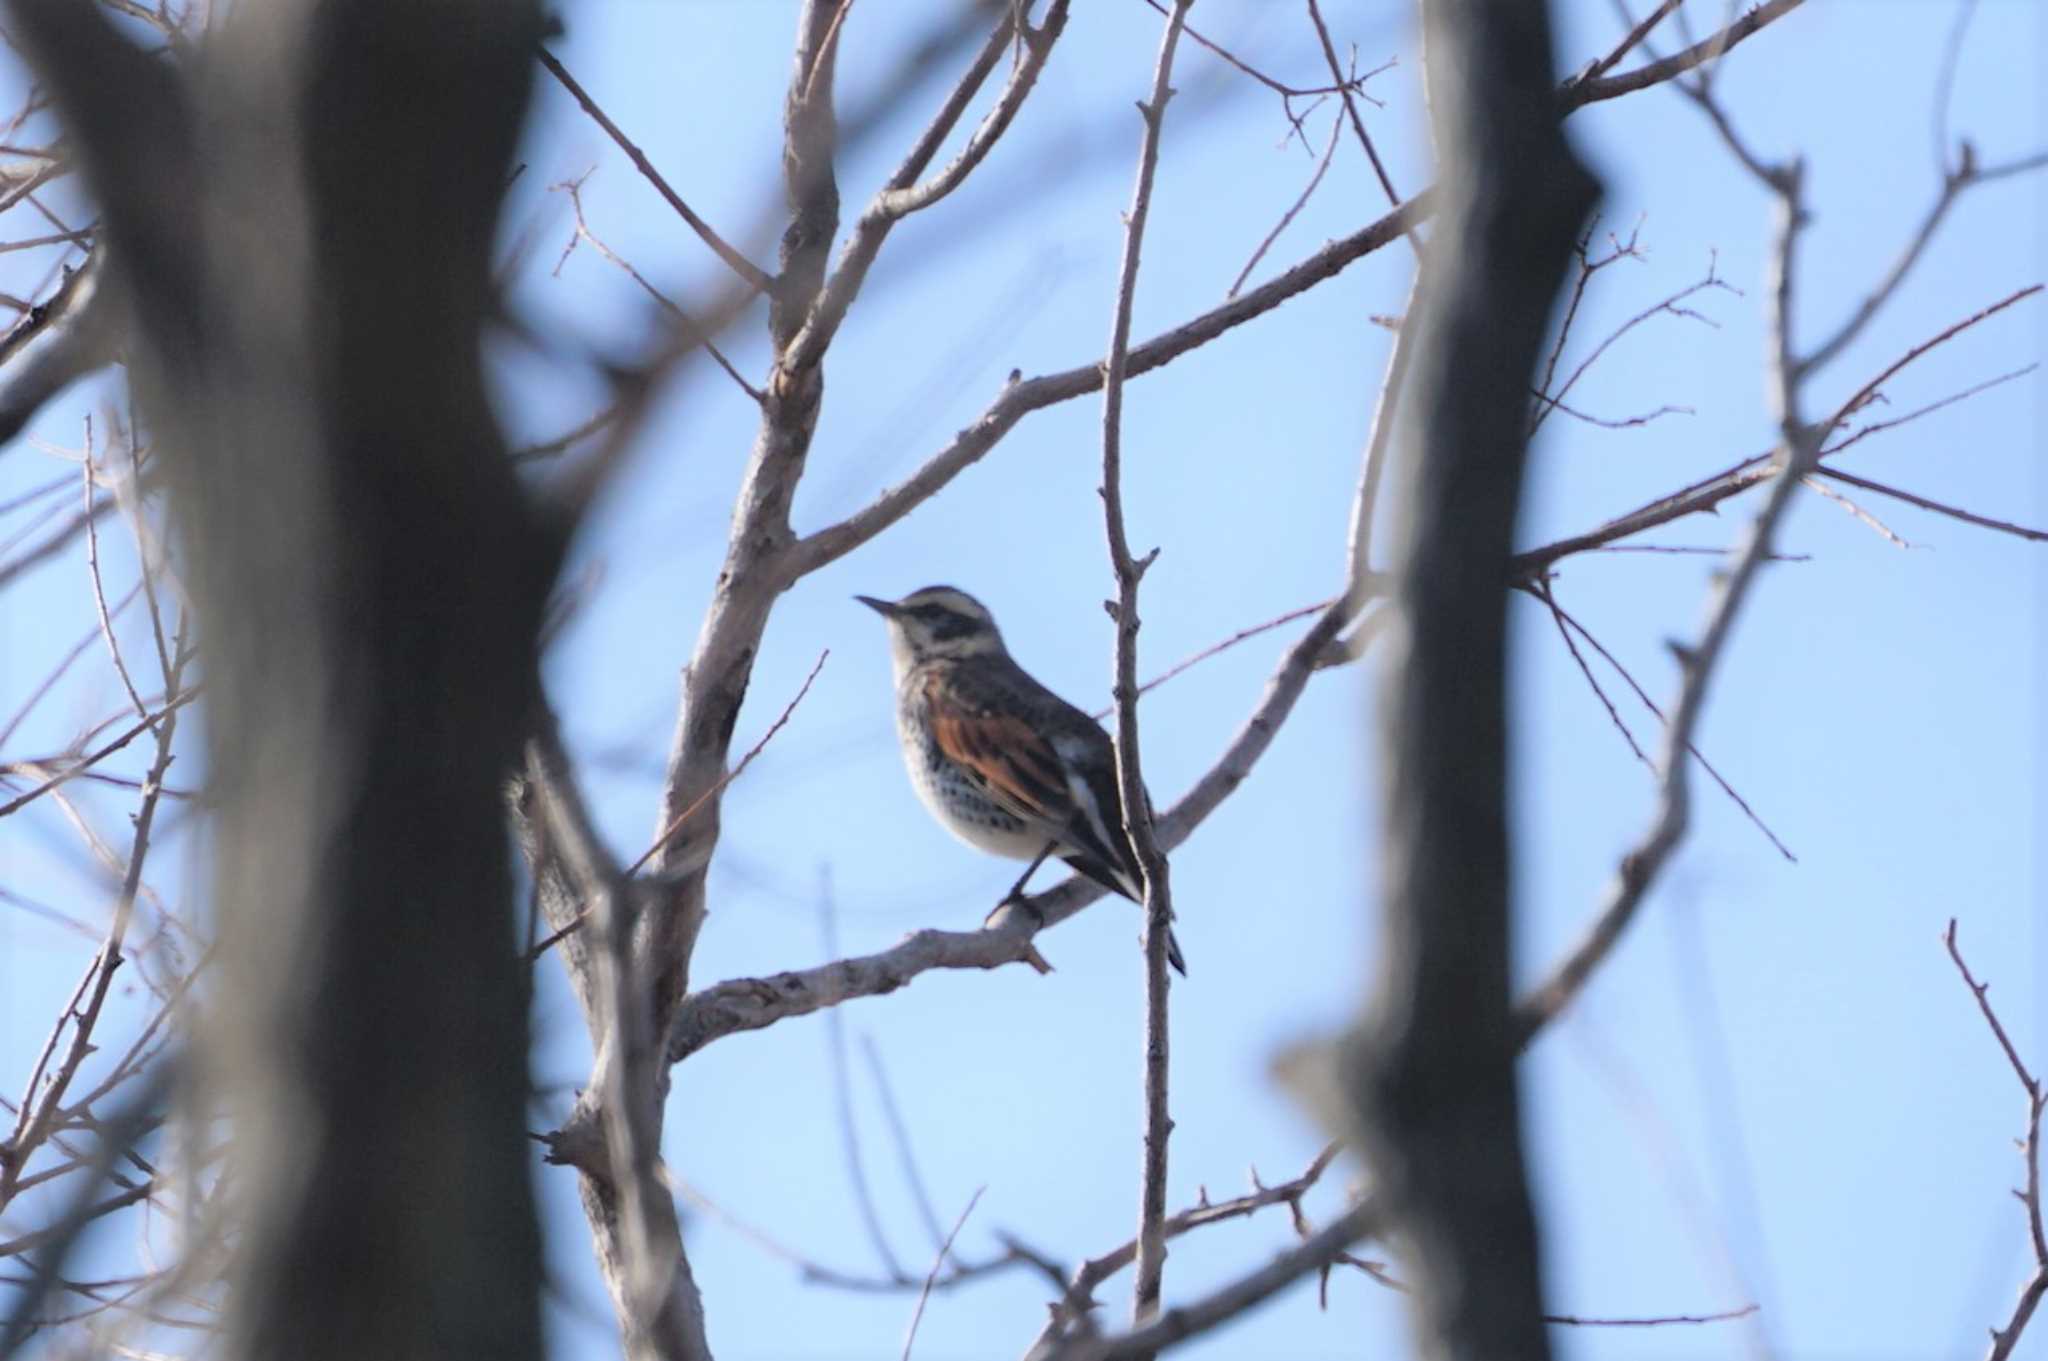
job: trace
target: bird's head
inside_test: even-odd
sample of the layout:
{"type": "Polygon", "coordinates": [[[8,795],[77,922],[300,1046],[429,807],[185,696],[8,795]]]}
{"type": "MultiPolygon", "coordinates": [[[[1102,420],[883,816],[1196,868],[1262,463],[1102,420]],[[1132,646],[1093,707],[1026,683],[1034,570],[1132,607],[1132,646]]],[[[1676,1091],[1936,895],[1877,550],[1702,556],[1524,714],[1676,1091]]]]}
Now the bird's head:
{"type": "Polygon", "coordinates": [[[882,615],[889,624],[894,658],[899,675],[910,667],[929,660],[1004,653],[1004,644],[989,611],[969,594],[948,586],[929,586],[893,602],[866,596],[854,597],[882,615]]]}

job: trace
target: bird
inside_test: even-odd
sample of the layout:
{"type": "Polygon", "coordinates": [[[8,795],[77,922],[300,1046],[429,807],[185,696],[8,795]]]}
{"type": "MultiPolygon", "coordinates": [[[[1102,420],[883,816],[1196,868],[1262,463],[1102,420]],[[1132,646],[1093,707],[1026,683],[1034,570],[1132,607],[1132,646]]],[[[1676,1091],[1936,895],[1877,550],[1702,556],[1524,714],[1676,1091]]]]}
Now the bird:
{"type": "MultiPolygon", "coordinates": [[[[1016,900],[1039,865],[1051,855],[1103,886],[1135,902],[1143,901],[1142,873],[1125,831],[1113,740],[1099,723],[1033,678],[1011,657],[988,609],[965,591],[941,585],[922,588],[894,602],[860,594],[854,598],[883,616],[890,632],[899,737],[912,786],[935,819],[958,839],[982,851],[1031,862],[1004,901],[1016,900]]],[[[1168,959],[1185,977],[1185,958],[1169,930],[1168,959]]]]}

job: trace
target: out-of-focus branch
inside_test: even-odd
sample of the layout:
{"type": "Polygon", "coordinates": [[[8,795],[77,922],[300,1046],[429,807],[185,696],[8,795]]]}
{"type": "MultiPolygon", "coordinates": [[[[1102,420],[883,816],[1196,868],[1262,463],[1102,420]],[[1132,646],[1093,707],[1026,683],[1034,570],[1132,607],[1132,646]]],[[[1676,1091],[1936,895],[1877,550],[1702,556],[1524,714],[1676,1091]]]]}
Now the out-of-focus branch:
{"type": "Polygon", "coordinates": [[[901,1353],[901,1361],[910,1361],[918,1329],[926,1306],[941,1272],[951,1253],[952,1245],[987,1188],[983,1186],[975,1191],[938,1248],[933,1262],[920,1290],[901,1353]]]}
{"type": "MultiPolygon", "coordinates": [[[[695,1207],[774,1257],[795,1267],[804,1283],[860,1294],[897,1294],[924,1290],[924,1280],[904,1272],[871,1275],[839,1268],[812,1257],[726,1209],[685,1182],[678,1187],[681,1195],[695,1207]]],[[[953,1291],[999,1273],[1021,1268],[1032,1269],[1057,1290],[1065,1289],[1066,1269],[1009,1234],[997,1230],[996,1236],[1005,1245],[1001,1254],[965,1262],[954,1256],[951,1267],[930,1280],[932,1293],[953,1291]]],[[[934,1232],[934,1250],[946,1244],[946,1230],[934,1232]]]]}
{"type": "Polygon", "coordinates": [[[0,447],[12,440],[43,405],[74,380],[113,361],[117,326],[111,316],[113,306],[102,284],[104,251],[96,249],[77,267],[68,271],[55,293],[20,319],[0,342],[0,447]]]}
{"type": "Polygon", "coordinates": [[[1125,235],[1108,352],[1103,367],[1103,500],[1109,555],[1116,586],[1113,702],[1116,710],[1115,757],[1123,826],[1141,873],[1145,927],[1144,1122],[1133,1317],[1141,1323],[1158,1311],[1165,1253],[1164,1222],[1169,1135],[1172,1127],[1169,1104],[1168,956],[1172,916],[1169,864],[1159,845],[1142,770],[1137,683],[1138,585],[1157,555],[1157,548],[1140,561],[1131,552],[1125,521],[1122,490],[1122,403],[1132,316],[1145,228],[1148,220],[1175,53],[1191,0],[1174,0],[1163,33],[1149,99],[1138,106],[1143,128],[1131,206],[1125,215],[1125,235]]]}
{"type": "MultiPolygon", "coordinates": [[[[8,1204],[31,1156],[57,1127],[71,1086],[86,1058],[97,1050],[96,1029],[124,956],[123,949],[141,884],[165,775],[172,761],[178,714],[170,709],[156,729],[156,747],[133,821],[134,831],[110,925],[104,941],[48,1041],[25,1089],[14,1133],[0,1148],[0,1207],[8,1204]],[[67,1023],[71,1037],[54,1069],[48,1065],[67,1023]]],[[[168,689],[178,688],[186,659],[181,629],[177,655],[164,679],[168,689]]]]}
{"type": "Polygon", "coordinates": [[[153,1179],[129,1185],[109,1196],[100,1197],[100,1183],[112,1176],[114,1163],[133,1155],[133,1144],[159,1122],[161,1103],[172,1078],[166,1066],[154,1069],[116,1115],[102,1122],[98,1143],[90,1158],[80,1160],[82,1174],[71,1189],[68,1204],[48,1225],[0,1244],[0,1260],[19,1259],[33,1253],[39,1255],[0,1327],[0,1357],[13,1358],[34,1333],[44,1301],[62,1278],[65,1261],[85,1229],[99,1219],[150,1198],[160,1189],[153,1179]]]}
{"type": "Polygon", "coordinates": [[[1801,378],[1817,373],[1855,341],[1892,297],[1923,255],[1949,211],[1968,189],[1987,182],[1967,144],[1959,166],[1945,174],[1939,191],[1889,271],[1827,339],[1799,359],[1801,378]]]}
{"type": "Polygon", "coordinates": [[[423,1356],[452,1338],[510,1361],[538,1355],[541,1268],[526,1142],[526,991],[509,928],[510,877],[495,790],[517,740],[502,716],[525,713],[542,600],[562,547],[530,517],[484,393],[479,336],[495,301],[489,270],[499,202],[527,100],[541,18],[534,0],[262,6],[213,34],[205,61],[177,62],[127,43],[98,7],[61,0],[11,0],[9,30],[42,80],[102,213],[103,266],[126,304],[134,385],[155,429],[207,660],[207,692],[226,720],[206,725],[220,982],[197,1026],[194,1069],[235,1138],[228,1170],[236,1227],[222,1355],[423,1356]],[[391,327],[388,297],[407,299],[407,326],[391,327]]]}
{"type": "Polygon", "coordinates": [[[679,1225],[660,1162],[661,1101],[667,1089],[649,1010],[649,996],[633,951],[637,886],[628,882],[591,823],[551,724],[543,720],[543,731],[528,745],[538,828],[546,849],[535,856],[535,864],[557,863],[586,905],[596,938],[586,955],[595,1058],[593,1077],[561,1131],[548,1139],[552,1158],[576,1166],[587,1198],[594,1197],[609,1210],[592,1229],[600,1237],[600,1265],[621,1323],[628,1357],[676,1361],[707,1356],[701,1301],[682,1253],[679,1225]]]}
{"type": "Polygon", "coordinates": [[[1439,189],[1443,217],[1423,268],[1414,369],[1406,539],[1396,573],[1399,647],[1380,724],[1388,759],[1383,781],[1383,929],[1379,978],[1360,1028],[1337,1047],[1346,1121],[1359,1135],[1375,1176],[1375,1197],[1410,1257],[1415,1324],[1424,1356],[1546,1358],[1536,1227],[1523,1164],[1509,988],[1510,876],[1507,808],[1507,603],[1501,591],[1519,504],[1527,437],[1525,401],[1570,253],[1599,187],[1564,142],[1556,108],[1546,5],[1434,0],[1424,10],[1427,84],[1439,161],[1454,169],[1439,189]]]}
{"type": "Polygon", "coordinates": [[[0,817],[8,816],[73,779],[84,775],[100,762],[124,748],[144,733],[151,731],[169,715],[199,697],[200,689],[196,685],[162,702],[105,744],[80,757],[60,771],[46,778],[30,789],[0,805],[0,817]]]}
{"type": "Polygon", "coordinates": [[[1634,24],[1614,48],[1604,56],[1593,61],[1577,76],[1578,81],[1590,80],[1603,74],[1617,64],[1646,39],[1652,30],[1682,5],[1683,0],[1659,0],[1648,15],[1634,24]]]}
{"type": "MultiPolygon", "coordinates": [[[[867,1172],[854,1109],[850,1063],[844,1017],[836,1007],[827,1012],[826,1038],[834,1109],[847,1176],[863,1226],[878,1261],[892,1279],[905,1279],[907,1274],[889,1242],[867,1172]]],[[[821,941],[826,957],[835,958],[839,955],[836,910],[829,874],[821,873],[818,906],[821,941]]],[[[941,1238],[941,1256],[949,1240],[941,1238]]],[[[922,1205],[921,1183],[917,1183],[922,1205]]],[[[926,1293],[931,1289],[927,1278],[926,1293]]]]}

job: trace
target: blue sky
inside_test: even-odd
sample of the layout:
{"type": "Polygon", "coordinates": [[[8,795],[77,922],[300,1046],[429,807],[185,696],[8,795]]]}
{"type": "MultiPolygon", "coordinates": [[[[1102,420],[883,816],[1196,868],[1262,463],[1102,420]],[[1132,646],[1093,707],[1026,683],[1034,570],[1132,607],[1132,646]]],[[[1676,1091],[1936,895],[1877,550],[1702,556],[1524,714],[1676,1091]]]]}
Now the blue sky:
{"type": "MultiPolygon", "coordinates": [[[[1907,550],[1816,495],[1797,504],[1782,548],[1738,627],[1699,745],[1799,858],[1791,865],[1703,778],[1692,838],[1612,960],[1522,1068],[1552,1308],[1576,1316],[1691,1314],[1761,1303],[1743,1324],[1554,1334],[1568,1357],[1974,1357],[2023,1278],[2018,1091],[1940,946],[1948,917],[2026,1054],[2048,1067],[2048,933],[2042,929],[2044,550],[1858,493],[1907,550]]],[[[695,977],[704,982],[820,962],[823,884],[843,953],[880,949],[920,925],[973,925],[1016,872],[950,841],[916,804],[896,754],[884,633],[851,598],[950,581],[985,600],[1024,665],[1084,708],[1107,704],[1112,637],[1099,500],[1099,405],[1088,398],[1028,416],[992,454],[885,536],[796,586],[775,611],[736,740],[751,745],[826,648],[832,655],[791,724],[731,791],[695,977]]],[[[1158,16],[1135,0],[1078,7],[1016,128],[959,195],[898,229],[826,365],[825,409],[796,514],[803,531],[853,512],[975,418],[1010,372],[1061,369],[1100,356],[1158,16]]],[[[1141,1001],[1136,911],[1111,900],[1041,940],[1057,972],[939,975],[847,1008],[858,1129],[896,1253],[919,1275],[932,1257],[859,1053],[865,1037],[882,1053],[941,1221],[986,1187],[959,1247],[978,1258],[1004,1229],[1069,1262],[1127,1239],[1137,1215],[1141,1001]]],[[[1173,861],[1190,978],[1175,988],[1173,1206],[1298,1174],[1322,1135],[1268,1076],[1274,1054],[1349,1017],[1372,954],[1372,665],[1320,675],[1261,766],[1173,861]]],[[[1398,246],[1130,387],[1125,484],[1133,543],[1163,550],[1144,587],[1143,673],[1336,588],[1350,495],[1388,336],[1366,319],[1402,309],[1413,260],[1398,246]]],[[[1678,96],[1653,90],[1575,114],[1569,131],[1608,185],[1601,231],[1638,231],[1642,255],[1597,277],[1566,358],[1714,268],[1738,290],[1694,300],[1712,323],[1658,316],[1615,345],[1574,392],[1577,407],[1607,417],[1691,407],[1626,431],[1552,418],[1535,445],[1524,544],[1579,530],[1769,446],[1761,301],[1770,204],[1678,96]]],[[[597,583],[548,659],[548,683],[607,835],[628,859],[653,835],[661,756],[753,426],[748,399],[708,365],[678,384],[592,519],[573,566],[597,583]]],[[[1815,219],[1803,261],[1800,336],[1824,335],[1880,277],[1938,187],[1929,110],[1953,6],[1928,0],[1816,0],[1727,59],[1722,98],[1762,154],[1806,154],[1815,219]]],[[[560,57],[702,213],[762,260],[794,6],[733,0],[605,0],[569,10],[560,57]]],[[[515,297],[545,347],[497,346],[507,424],[523,439],[575,426],[603,399],[584,358],[629,352],[646,331],[636,287],[584,246],[550,275],[572,222],[554,183],[580,175],[590,228],[677,297],[721,282],[716,262],[557,87],[543,81],[506,236],[532,245],[515,297]]],[[[876,1271],[844,1170],[822,1017],[722,1040],[677,1070],[666,1150],[674,1176],[739,1218],[844,1271],[876,1271]]],[[[1652,787],[1535,603],[1514,598],[1518,975],[1533,979],[1574,941],[1651,811],[1652,787]]],[[[1197,49],[1183,47],[1137,301],[1139,337],[1212,307],[1314,169],[1272,96],[1197,49]]],[[[1886,313],[1812,387],[1826,408],[1916,343],[2045,273],[2040,177],[1972,190],[1886,313]]],[[[688,1236],[721,1357],[894,1356],[913,1299],[822,1289],[707,1214],[688,1236]]],[[[2036,373],[1859,446],[1845,467],[2000,518],[2048,526],[2042,379],[2036,373]]],[[[1676,690],[1665,643],[1697,629],[1712,558],[1607,553],[1564,563],[1555,592],[1663,704],[1676,690]]],[[[2043,17],[2023,0],[1984,0],[1960,58],[1949,125],[1991,163],[2048,147],[2039,73],[2043,17]]],[[[1251,706],[1291,629],[1240,646],[1147,698],[1147,779],[1164,800],[1204,771],[1251,706]]],[[[1407,1355],[1399,1297],[1355,1274],[1333,1280],[1327,1313],[1301,1288],[1188,1355],[1407,1355]]],[[[79,936],[0,902],[0,1071],[11,1096],[89,948],[79,936]]],[[[1403,193],[1429,180],[1408,7],[1327,6],[1375,77],[1369,125],[1403,193]]],[[[82,560],[72,554],[11,588],[0,624],[0,710],[11,711],[90,621],[82,560]]],[[[923,1358],[1016,1354],[1043,1320],[1044,1285],[1015,1273],[933,1299],[917,1340],[923,1358]]],[[[2048,346],[2048,313],[2037,300],[1965,334],[1887,385],[1893,415],[2035,361],[2048,346]]],[[[541,1170],[562,1356],[605,1355],[612,1327],[567,1173],[541,1170]]],[[[42,807],[0,824],[0,884],[92,919],[97,905],[71,828],[42,807]]],[[[1295,6],[1203,0],[1196,25],[1286,81],[1321,84],[1315,38],[1295,6]]],[[[1167,1264],[1169,1301],[1227,1280],[1291,1240],[1281,1212],[1179,1239],[1167,1264]]],[[[1255,279],[1383,211],[1370,171],[1350,142],[1255,279]]],[[[568,990],[545,968],[536,1016],[537,1126],[564,1113],[589,1059],[568,990]]],[[[877,95],[926,7],[877,4],[851,12],[839,72],[846,107],[877,95]]],[[[97,653],[4,755],[51,751],[122,696],[97,653]]],[[[840,165],[849,221],[941,95],[930,83],[840,165]]],[[[1581,67],[1620,31],[1608,4],[1560,4],[1560,69],[1581,67]]],[[[1644,543],[1728,545],[1756,499],[1644,537],[1644,543]]],[[[71,469],[21,441],[0,460],[0,500],[71,469]]],[[[73,448],[103,381],[43,413],[29,437],[73,448]]],[[[764,357],[758,314],[732,336],[735,363],[758,378],[764,357]]],[[[1604,672],[1639,741],[1655,751],[1656,723],[1604,672]]],[[[1344,1161],[1307,1208],[1325,1216],[1360,1169],[1344,1161]]],[[[106,543],[110,590],[134,580],[131,551],[106,543]]],[[[1,289],[30,288],[30,259],[0,256],[1,289]]],[[[119,833],[126,805],[95,791],[84,806],[119,833]]],[[[176,898],[186,877],[169,856],[152,879],[176,898]]],[[[1128,1311],[1123,1277],[1102,1292],[1112,1322],[1128,1311]]],[[[1333,109],[1307,120],[1318,153],[1333,109]]]]}

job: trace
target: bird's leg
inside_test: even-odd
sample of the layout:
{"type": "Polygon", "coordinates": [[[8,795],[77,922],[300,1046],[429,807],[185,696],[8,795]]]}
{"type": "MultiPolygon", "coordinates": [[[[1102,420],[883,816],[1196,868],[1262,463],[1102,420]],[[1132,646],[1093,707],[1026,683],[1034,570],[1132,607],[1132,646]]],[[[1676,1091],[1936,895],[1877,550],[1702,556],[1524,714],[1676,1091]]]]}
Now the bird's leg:
{"type": "MultiPolygon", "coordinates": [[[[1043,919],[1037,908],[1024,896],[1023,891],[1031,876],[1057,848],[1057,843],[1049,842],[1032,861],[1010,890],[985,919],[984,927],[988,929],[1002,929],[1013,905],[1029,913],[1033,919],[1032,931],[1043,926],[1043,919]]],[[[1027,939],[1022,959],[1042,975],[1053,971],[1051,966],[1027,939]]]]}
{"type": "Polygon", "coordinates": [[[1029,864],[1023,873],[1006,895],[1000,900],[998,906],[1021,900],[1025,886],[1034,873],[1056,849],[1057,843],[1049,841],[1029,864]]]}

